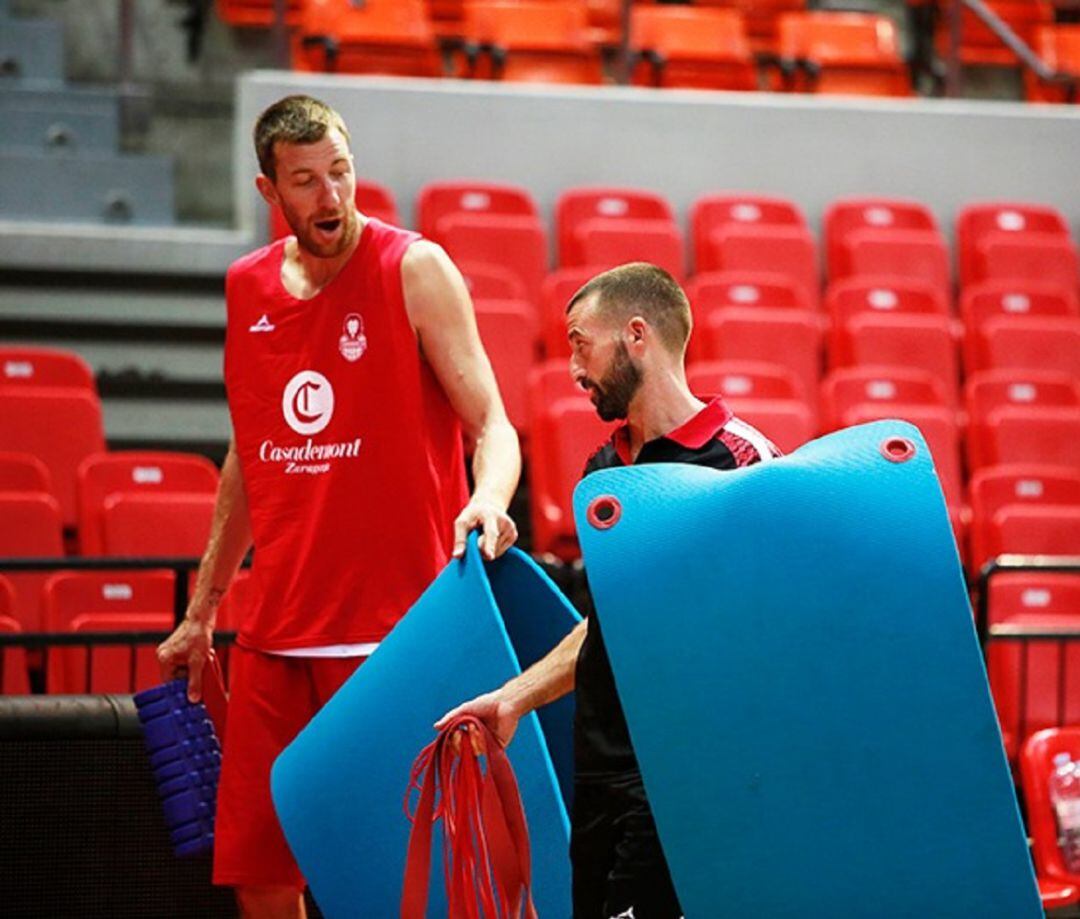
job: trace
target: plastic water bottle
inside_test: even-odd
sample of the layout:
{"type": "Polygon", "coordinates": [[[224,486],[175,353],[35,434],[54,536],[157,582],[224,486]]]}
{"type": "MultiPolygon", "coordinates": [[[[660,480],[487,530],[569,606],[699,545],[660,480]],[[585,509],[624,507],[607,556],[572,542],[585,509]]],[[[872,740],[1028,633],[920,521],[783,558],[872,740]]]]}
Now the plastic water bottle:
{"type": "Polygon", "coordinates": [[[1050,777],[1049,791],[1057,822],[1059,844],[1067,870],[1071,873],[1080,873],[1080,775],[1077,770],[1078,764],[1072,760],[1070,754],[1063,752],[1056,755],[1053,760],[1054,770],[1050,777]]]}

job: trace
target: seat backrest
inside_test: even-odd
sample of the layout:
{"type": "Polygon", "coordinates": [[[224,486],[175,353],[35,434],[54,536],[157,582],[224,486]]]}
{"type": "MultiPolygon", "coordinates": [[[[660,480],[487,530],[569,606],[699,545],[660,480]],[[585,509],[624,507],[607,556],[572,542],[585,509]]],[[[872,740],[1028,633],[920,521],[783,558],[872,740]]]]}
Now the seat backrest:
{"type": "Polygon", "coordinates": [[[892,406],[903,407],[915,405],[948,407],[948,398],[942,383],[937,377],[926,371],[908,367],[864,365],[835,369],[827,375],[821,386],[822,425],[829,430],[843,426],[845,416],[855,406],[868,403],[881,406],[886,415],[892,406]]]}
{"type": "Polygon", "coordinates": [[[971,373],[982,370],[1010,368],[1021,371],[1050,371],[1062,373],[1074,379],[1080,379],[1080,317],[1001,316],[987,319],[977,329],[969,329],[965,341],[967,371],[971,373]]]}
{"type": "MultiPolygon", "coordinates": [[[[116,644],[58,648],[51,651],[48,658],[46,685],[49,693],[132,693],[144,690],[161,683],[162,677],[154,643],[120,643],[116,644]]],[[[68,632],[79,633],[145,631],[166,633],[172,630],[174,623],[171,613],[136,613],[122,614],[100,613],[79,614],[70,621],[68,632]]]]}
{"type": "MultiPolygon", "coordinates": [[[[30,692],[26,660],[26,654],[24,649],[15,646],[0,650],[0,695],[26,694],[30,692]]],[[[23,631],[19,621],[15,617],[15,591],[10,581],[0,574],[0,634],[17,634],[23,631]]]]}
{"type": "Polygon", "coordinates": [[[670,205],[660,194],[647,190],[610,187],[587,187],[567,190],[560,195],[556,203],[555,216],[559,266],[581,265],[582,260],[578,246],[577,233],[581,223],[594,218],[674,221],[674,214],[670,205]]]}
{"type": "Polygon", "coordinates": [[[900,62],[899,38],[895,24],[889,17],[864,13],[818,11],[803,13],[789,13],[779,19],[779,50],[782,58],[810,60],[824,66],[835,66],[900,62]]]}
{"type": "Polygon", "coordinates": [[[528,432],[528,370],[536,362],[537,344],[537,333],[534,309],[528,302],[508,300],[476,300],[475,310],[480,336],[492,365],[501,395],[511,424],[526,437],[528,432]]]}
{"type": "Polygon", "coordinates": [[[526,299],[534,305],[538,303],[543,280],[547,272],[548,256],[547,237],[542,223],[538,218],[524,215],[506,215],[471,213],[458,213],[445,216],[440,223],[440,241],[454,260],[492,262],[513,273],[524,286],[526,299]]]}
{"type": "Polygon", "coordinates": [[[361,5],[348,0],[304,0],[300,30],[302,34],[334,37],[340,42],[377,42],[398,41],[406,43],[422,43],[434,41],[434,34],[424,0],[366,0],[361,5]]]}
{"type": "Polygon", "coordinates": [[[960,284],[964,286],[975,281],[976,257],[978,243],[988,234],[1002,232],[1018,235],[1046,233],[1070,237],[1068,224],[1062,213],[1055,207],[1033,203],[998,201],[974,203],[963,208],[958,213],[956,223],[956,236],[960,284]]]}
{"type": "Polygon", "coordinates": [[[1054,769],[1053,760],[1058,753],[1068,753],[1073,760],[1080,761],[1080,727],[1062,727],[1043,730],[1034,734],[1024,742],[1019,759],[1020,775],[1026,809],[1028,828],[1032,838],[1032,853],[1038,873],[1057,878],[1069,878],[1057,839],[1057,829],[1049,792],[1049,779],[1054,769]]]}
{"type": "Polygon", "coordinates": [[[475,42],[494,45],[506,49],[586,51],[590,49],[588,8],[584,0],[520,0],[510,3],[499,0],[468,0],[465,9],[465,36],[475,42]]]}
{"type": "Polygon", "coordinates": [[[539,420],[549,412],[556,402],[567,400],[576,400],[584,406],[591,407],[591,403],[587,394],[572,379],[567,361],[554,358],[534,366],[528,375],[528,387],[529,413],[531,428],[535,428],[539,420]]]}
{"type": "Polygon", "coordinates": [[[72,621],[78,616],[92,614],[110,615],[155,614],[174,614],[175,575],[165,571],[111,572],[68,571],[57,573],[49,578],[44,587],[42,625],[45,630],[61,632],[70,630],[72,621]]]}
{"type": "Polygon", "coordinates": [[[975,245],[972,281],[1000,279],[1022,281],[1043,281],[1057,285],[1066,290],[1075,292],[1080,281],[1080,263],[1075,246],[1070,238],[1051,233],[1034,233],[1019,235],[1003,232],[986,233],[975,245]]]}
{"type": "Polygon", "coordinates": [[[1080,467],[1080,409],[1073,407],[1021,408],[1007,406],[993,411],[987,426],[990,442],[986,462],[999,464],[1029,463],[1075,466],[1080,467]]]}
{"type": "Polygon", "coordinates": [[[525,188],[511,184],[468,180],[429,182],[420,189],[417,200],[416,226],[419,232],[429,239],[440,241],[439,223],[445,216],[463,213],[540,217],[535,200],[525,188]]]}
{"type": "Polygon", "coordinates": [[[986,424],[992,411],[1007,406],[1022,407],[1059,407],[1080,406],[1080,382],[1064,373],[1033,370],[992,370],[977,373],[969,377],[965,385],[965,401],[970,421],[974,425],[986,424]]]}
{"type": "Polygon", "coordinates": [[[696,200],[691,208],[690,217],[695,263],[699,272],[704,270],[710,237],[730,225],[744,225],[767,224],[806,227],[806,221],[802,210],[791,200],[775,196],[733,192],[707,194],[696,200]]]}
{"type": "Polygon", "coordinates": [[[816,244],[808,230],[801,226],[747,223],[728,225],[711,233],[697,262],[697,271],[747,271],[780,274],[801,288],[805,299],[816,309],[820,295],[820,284],[816,244]]]}
{"type": "Polygon", "coordinates": [[[48,468],[36,457],[28,453],[0,452],[0,491],[39,492],[52,493],[52,486],[48,468]]]}
{"type": "Polygon", "coordinates": [[[943,300],[948,300],[951,288],[951,278],[947,245],[937,230],[898,230],[867,228],[859,228],[848,233],[839,247],[837,270],[840,276],[887,276],[922,282],[932,287],[943,300]]]}
{"type": "Polygon", "coordinates": [[[792,399],[754,399],[732,398],[727,404],[737,418],[758,431],[784,455],[797,449],[813,437],[816,431],[813,411],[805,402],[792,399]]]}
{"type": "MultiPolygon", "coordinates": [[[[729,272],[708,272],[695,275],[685,287],[696,323],[702,323],[711,313],[731,307],[797,309],[811,309],[811,304],[802,287],[785,275],[767,272],[733,271],[729,272]]],[[[692,334],[691,339],[691,351],[695,353],[696,343],[692,334]]]]}
{"type": "Polygon", "coordinates": [[[597,272],[631,262],[645,261],[661,267],[678,280],[682,279],[685,273],[685,257],[682,238],[676,223],[659,220],[630,220],[618,218],[594,218],[581,222],[577,231],[577,247],[582,264],[594,267],[597,272]]]}
{"type": "Polygon", "coordinates": [[[124,451],[92,455],[84,461],[78,470],[80,551],[83,555],[102,554],[104,550],[104,535],[102,529],[102,515],[106,499],[117,494],[191,493],[212,495],[216,493],[219,478],[217,468],[202,455],[151,451],[124,451]]]}
{"type": "MultiPolygon", "coordinates": [[[[365,215],[395,226],[401,226],[400,217],[393,194],[387,187],[375,182],[357,178],[354,198],[357,208],[365,215]]],[[[270,221],[270,238],[274,240],[293,234],[279,208],[274,207],[269,209],[270,221]]]]}
{"type": "Polygon", "coordinates": [[[1059,24],[1054,26],[1042,26],[1036,30],[1036,48],[1040,57],[1051,70],[1080,76],[1080,24],[1059,24]]]}
{"type": "MultiPolygon", "coordinates": [[[[580,266],[571,268],[561,268],[548,274],[543,283],[541,301],[541,324],[545,356],[549,359],[562,357],[568,358],[570,354],[566,323],[566,312],[569,301],[597,272],[590,266],[580,266]]],[[[562,365],[565,371],[565,361],[562,365]]]]}
{"type": "Polygon", "coordinates": [[[747,400],[784,400],[803,401],[805,397],[801,380],[790,369],[774,363],[748,361],[702,361],[689,364],[687,368],[687,381],[692,392],[700,398],[719,395],[726,400],[738,399],[747,400]]]}
{"type": "Polygon", "coordinates": [[[917,279],[905,279],[893,277],[848,277],[831,283],[826,291],[825,306],[834,327],[843,325],[857,314],[866,311],[884,314],[928,314],[944,316],[948,314],[948,304],[937,287],[917,279]]]}
{"type": "Polygon", "coordinates": [[[711,60],[747,57],[750,52],[742,14],[733,9],[657,6],[634,6],[631,16],[631,48],[656,52],[670,59],[688,59],[711,60]]]}
{"type": "Polygon", "coordinates": [[[516,274],[497,264],[487,262],[470,261],[457,263],[472,299],[523,299],[525,295],[524,284],[516,274]]]}
{"type": "Polygon", "coordinates": [[[83,358],[71,351],[50,348],[12,345],[0,345],[0,387],[13,386],[54,387],[84,389],[96,393],[96,386],[92,369],[83,358]]]}
{"type": "Polygon", "coordinates": [[[928,207],[918,202],[901,199],[859,197],[836,200],[827,207],[823,219],[828,275],[836,278],[839,274],[839,251],[849,233],[861,229],[938,230],[937,221],[928,207]]]}
{"type": "MultiPolygon", "coordinates": [[[[60,557],[64,555],[61,512],[57,500],[46,492],[0,492],[0,557],[60,557]]],[[[40,617],[41,589],[48,575],[36,572],[12,572],[7,575],[15,590],[14,616],[27,631],[38,630],[40,617]]]]}
{"type": "Polygon", "coordinates": [[[102,510],[103,553],[107,555],[135,557],[162,556],[199,557],[205,551],[215,502],[214,494],[158,492],[151,494],[118,493],[105,498],[102,510]]]}
{"type": "Polygon", "coordinates": [[[76,497],[76,472],[80,463],[90,454],[102,452],[105,448],[101,407],[96,393],[85,389],[0,387],[0,441],[7,450],[32,454],[42,461],[49,470],[54,492],[59,502],[64,526],[75,526],[77,520],[76,497]]]}
{"type": "Polygon", "coordinates": [[[1074,292],[1058,285],[1037,281],[1000,279],[985,281],[969,285],[962,290],[960,300],[960,312],[964,322],[970,328],[977,328],[990,319],[1004,316],[1025,317],[1034,316],[1057,317],[1080,316],[1080,302],[1074,292]]]}

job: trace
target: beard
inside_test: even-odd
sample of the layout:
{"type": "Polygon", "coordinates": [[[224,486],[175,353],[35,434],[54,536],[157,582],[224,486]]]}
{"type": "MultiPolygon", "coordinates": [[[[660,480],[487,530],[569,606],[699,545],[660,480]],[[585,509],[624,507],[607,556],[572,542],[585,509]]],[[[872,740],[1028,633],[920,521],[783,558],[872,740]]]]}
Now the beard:
{"type": "Polygon", "coordinates": [[[356,237],[358,221],[356,209],[351,206],[346,206],[336,234],[330,239],[324,239],[313,218],[304,223],[294,211],[282,202],[281,208],[286,221],[297,239],[298,245],[311,254],[321,258],[333,258],[346,251],[356,237]]]}
{"type": "Polygon", "coordinates": [[[642,371],[632,360],[624,343],[620,341],[617,346],[610,366],[598,382],[586,381],[585,385],[594,396],[593,401],[597,412],[601,419],[606,422],[625,419],[628,415],[629,405],[642,384],[642,371]]]}

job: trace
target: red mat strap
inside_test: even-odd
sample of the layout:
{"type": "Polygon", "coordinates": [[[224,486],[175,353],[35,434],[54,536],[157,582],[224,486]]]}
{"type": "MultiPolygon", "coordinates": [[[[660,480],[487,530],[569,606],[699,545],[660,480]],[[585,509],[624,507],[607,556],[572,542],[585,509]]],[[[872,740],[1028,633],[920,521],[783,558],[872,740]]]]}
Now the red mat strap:
{"type": "Polygon", "coordinates": [[[447,894],[449,919],[537,919],[532,899],[529,839],[523,806],[509,759],[498,740],[481,721],[471,716],[458,716],[421,752],[413,765],[405,800],[405,812],[413,824],[408,846],[400,919],[426,919],[433,825],[442,818],[444,882],[447,894]],[[482,740],[484,768],[468,734],[471,728],[482,740]],[[415,812],[409,812],[413,790],[419,793],[415,812]],[[458,750],[454,750],[454,732],[462,732],[458,750]]]}

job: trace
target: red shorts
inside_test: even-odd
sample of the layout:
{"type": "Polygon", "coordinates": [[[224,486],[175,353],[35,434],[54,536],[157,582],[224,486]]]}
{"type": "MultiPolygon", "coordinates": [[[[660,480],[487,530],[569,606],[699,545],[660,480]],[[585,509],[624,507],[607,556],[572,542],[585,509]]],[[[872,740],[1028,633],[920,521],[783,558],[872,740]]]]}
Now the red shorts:
{"type": "Polygon", "coordinates": [[[361,663],[363,658],[300,658],[268,654],[234,646],[230,661],[230,698],[215,825],[213,883],[231,886],[292,886],[302,890],[306,883],[289,849],[274,812],[270,790],[270,771],[273,761],[361,663]]]}

